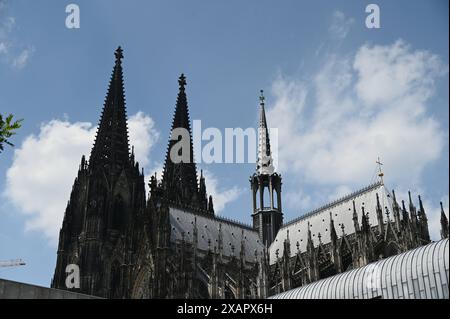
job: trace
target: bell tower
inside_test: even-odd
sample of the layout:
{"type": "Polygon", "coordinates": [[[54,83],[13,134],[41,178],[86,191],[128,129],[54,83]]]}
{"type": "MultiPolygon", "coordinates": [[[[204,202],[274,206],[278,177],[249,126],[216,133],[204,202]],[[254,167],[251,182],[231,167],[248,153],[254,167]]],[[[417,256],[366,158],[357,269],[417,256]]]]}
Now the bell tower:
{"type": "Polygon", "coordinates": [[[282,224],[283,220],[281,197],[281,191],[282,181],[281,177],[274,169],[272,156],[270,146],[270,142],[265,112],[265,100],[262,89],[261,91],[259,111],[260,115],[258,131],[258,155],[256,171],[250,178],[250,182],[251,186],[253,203],[253,211],[252,215],[253,221],[253,227],[258,233],[264,245],[269,246],[275,238],[282,224]]]}

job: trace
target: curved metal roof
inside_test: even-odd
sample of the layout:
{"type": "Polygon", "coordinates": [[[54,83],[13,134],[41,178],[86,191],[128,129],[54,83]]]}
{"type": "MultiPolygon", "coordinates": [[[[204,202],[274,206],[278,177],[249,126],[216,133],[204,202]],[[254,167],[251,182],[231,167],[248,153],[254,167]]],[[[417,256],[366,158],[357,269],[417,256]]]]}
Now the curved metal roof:
{"type": "Polygon", "coordinates": [[[372,298],[395,299],[436,299],[449,298],[449,239],[442,240],[389,258],[343,273],[297,288],[293,289],[271,297],[275,299],[368,299],[372,298]]]}

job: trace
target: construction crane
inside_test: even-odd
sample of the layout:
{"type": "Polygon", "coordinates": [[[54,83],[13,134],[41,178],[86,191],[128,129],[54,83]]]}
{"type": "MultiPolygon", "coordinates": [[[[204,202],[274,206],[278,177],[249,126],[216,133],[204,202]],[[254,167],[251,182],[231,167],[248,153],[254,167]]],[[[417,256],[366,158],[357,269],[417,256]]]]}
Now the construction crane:
{"type": "Polygon", "coordinates": [[[21,259],[16,259],[14,260],[3,260],[5,261],[0,260],[0,268],[3,267],[10,267],[23,266],[27,264],[21,259]]]}

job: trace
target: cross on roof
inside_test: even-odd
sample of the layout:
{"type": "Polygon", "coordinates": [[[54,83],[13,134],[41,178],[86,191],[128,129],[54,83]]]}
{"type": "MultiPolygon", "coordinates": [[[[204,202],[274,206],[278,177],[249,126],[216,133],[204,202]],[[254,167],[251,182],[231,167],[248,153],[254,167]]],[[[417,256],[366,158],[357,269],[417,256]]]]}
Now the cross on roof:
{"type": "Polygon", "coordinates": [[[382,167],[383,163],[381,162],[380,157],[378,157],[376,163],[378,165],[378,169],[379,171],[378,175],[382,184],[384,183],[383,180],[384,172],[383,174],[382,167]]]}

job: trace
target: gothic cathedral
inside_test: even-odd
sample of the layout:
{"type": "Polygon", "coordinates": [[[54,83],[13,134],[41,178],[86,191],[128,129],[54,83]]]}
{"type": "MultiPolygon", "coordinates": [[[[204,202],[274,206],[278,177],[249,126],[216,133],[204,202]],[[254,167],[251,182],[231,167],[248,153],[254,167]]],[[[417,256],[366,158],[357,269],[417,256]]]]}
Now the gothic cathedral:
{"type": "MultiPolygon", "coordinates": [[[[387,190],[382,180],[285,223],[282,208],[282,177],[274,169],[263,94],[260,99],[258,138],[258,155],[256,171],[250,178],[253,226],[247,225],[215,215],[212,197],[208,195],[203,174],[197,171],[192,140],[189,149],[189,161],[172,162],[170,152],[177,140],[169,140],[162,177],[159,181],[155,174],[149,181],[150,193],[146,196],[144,173],[135,160],[134,149],[129,146],[122,66],[123,53],[120,47],[115,51],[115,62],[93,147],[88,161],[83,155],[71,192],[60,233],[55,271],[51,287],[66,290],[66,265],[77,264],[80,270],[80,288],[71,290],[106,298],[263,298],[331,276],[430,243],[427,216],[420,197],[416,208],[410,193],[408,203],[398,202],[394,191],[387,190]]],[[[179,88],[171,131],[183,127],[192,137],[186,90],[186,77],[182,74],[178,80],[179,88]]],[[[447,216],[441,208],[441,237],[447,239],[449,233],[447,216]]]]}

